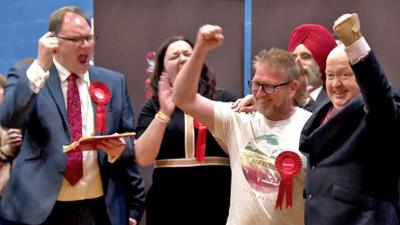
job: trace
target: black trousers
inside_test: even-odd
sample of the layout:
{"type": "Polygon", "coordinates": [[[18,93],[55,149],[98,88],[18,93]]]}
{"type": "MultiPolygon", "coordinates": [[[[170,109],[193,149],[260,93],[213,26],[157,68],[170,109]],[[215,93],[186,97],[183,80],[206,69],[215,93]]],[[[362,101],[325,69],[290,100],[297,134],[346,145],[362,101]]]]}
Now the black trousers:
{"type": "Polygon", "coordinates": [[[109,219],[107,215],[104,199],[102,197],[100,198],[85,200],[78,201],[66,202],[57,201],[53,210],[48,218],[42,225],[98,225],[110,225],[109,219]]]}
{"type": "MultiPolygon", "coordinates": [[[[42,225],[111,225],[110,221],[107,214],[103,197],[99,198],[79,201],[65,202],[57,201],[52,211],[49,216],[42,225]]],[[[0,222],[1,225],[24,225],[26,224],[17,223],[3,220],[0,222]]]]}

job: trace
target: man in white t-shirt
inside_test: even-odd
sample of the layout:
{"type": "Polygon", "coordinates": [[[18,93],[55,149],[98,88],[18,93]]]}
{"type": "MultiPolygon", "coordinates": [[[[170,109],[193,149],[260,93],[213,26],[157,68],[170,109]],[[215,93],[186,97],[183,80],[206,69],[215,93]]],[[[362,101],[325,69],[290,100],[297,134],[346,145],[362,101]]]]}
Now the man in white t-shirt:
{"type": "MultiPolygon", "coordinates": [[[[204,25],[199,30],[196,44],[191,57],[178,74],[174,86],[173,99],[177,106],[205,125],[221,143],[225,145],[230,158],[232,172],[231,203],[227,224],[247,225],[268,224],[281,225],[304,224],[304,202],[302,196],[304,184],[306,163],[305,158],[298,150],[300,134],[303,126],[311,114],[301,108],[293,107],[292,98],[298,87],[298,79],[301,70],[289,52],[280,49],[263,50],[256,57],[254,63],[255,75],[249,83],[257,106],[257,111],[250,114],[234,112],[231,108],[231,104],[212,101],[196,93],[201,69],[208,52],[222,44],[224,38],[220,26],[204,25]],[[289,151],[294,152],[301,157],[303,165],[298,175],[293,178],[293,204],[291,208],[283,204],[281,209],[275,209],[281,177],[275,166],[275,159],[282,151],[289,151]]],[[[160,94],[170,95],[172,90],[165,74],[161,77],[160,88],[160,94]]]]}

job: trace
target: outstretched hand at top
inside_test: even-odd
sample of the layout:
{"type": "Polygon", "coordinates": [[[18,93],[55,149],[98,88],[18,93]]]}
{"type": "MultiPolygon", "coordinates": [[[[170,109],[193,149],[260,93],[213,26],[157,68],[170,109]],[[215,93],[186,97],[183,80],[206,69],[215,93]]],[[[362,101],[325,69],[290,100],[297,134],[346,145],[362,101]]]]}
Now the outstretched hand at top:
{"type": "Polygon", "coordinates": [[[334,32],[338,35],[340,40],[341,40],[346,47],[349,46],[359,39],[363,36],[361,32],[360,26],[360,22],[357,13],[352,13],[354,14],[345,14],[339,17],[335,22],[333,28],[334,32]]]}
{"type": "Polygon", "coordinates": [[[208,25],[204,25],[199,29],[197,37],[197,46],[207,51],[209,51],[218,47],[223,44],[224,38],[223,34],[223,30],[220,26],[214,25],[210,25],[206,24],[208,25]]]}
{"type": "Polygon", "coordinates": [[[51,66],[53,62],[53,56],[54,52],[56,52],[59,46],[59,43],[57,38],[54,33],[50,32],[48,32],[42,36],[39,40],[37,61],[40,66],[44,71],[48,71],[51,66]]]}

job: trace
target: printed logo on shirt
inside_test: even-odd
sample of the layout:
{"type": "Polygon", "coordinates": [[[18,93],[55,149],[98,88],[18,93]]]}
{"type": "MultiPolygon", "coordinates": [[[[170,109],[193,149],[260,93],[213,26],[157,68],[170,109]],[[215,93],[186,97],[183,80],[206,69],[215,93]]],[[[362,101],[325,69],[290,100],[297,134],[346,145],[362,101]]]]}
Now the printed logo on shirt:
{"type": "Polygon", "coordinates": [[[279,186],[280,180],[280,176],[274,165],[277,155],[282,151],[279,146],[278,136],[274,135],[263,135],[249,141],[245,147],[244,151],[241,152],[241,157],[242,169],[245,177],[250,186],[256,190],[256,191],[266,193],[277,192],[279,186]]]}

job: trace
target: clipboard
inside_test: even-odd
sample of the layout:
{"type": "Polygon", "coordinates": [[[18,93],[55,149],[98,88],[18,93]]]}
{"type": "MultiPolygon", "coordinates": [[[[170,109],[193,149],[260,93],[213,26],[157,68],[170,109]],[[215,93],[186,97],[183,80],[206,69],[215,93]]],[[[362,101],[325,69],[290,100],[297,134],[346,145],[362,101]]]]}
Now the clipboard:
{"type": "Polygon", "coordinates": [[[74,142],[69,145],[64,145],[63,148],[63,152],[66,153],[68,152],[79,148],[80,151],[95,150],[96,150],[96,146],[105,141],[114,139],[118,139],[123,137],[127,137],[134,136],[136,132],[125,132],[127,133],[117,134],[105,135],[95,136],[81,137],[79,140],[74,142]]]}

